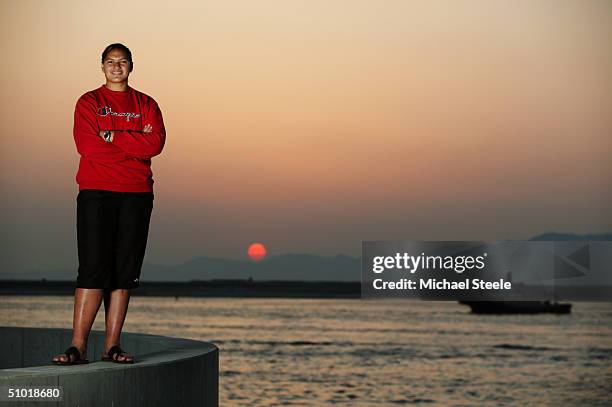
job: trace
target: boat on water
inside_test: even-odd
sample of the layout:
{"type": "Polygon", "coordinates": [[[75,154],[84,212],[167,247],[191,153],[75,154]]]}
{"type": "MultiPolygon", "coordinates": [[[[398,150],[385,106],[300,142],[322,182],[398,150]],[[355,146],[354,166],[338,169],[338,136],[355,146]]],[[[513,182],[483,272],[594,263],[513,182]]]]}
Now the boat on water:
{"type": "Polygon", "coordinates": [[[459,303],[470,307],[472,312],[476,314],[529,314],[544,313],[569,314],[571,311],[572,304],[568,303],[560,303],[548,301],[459,301],[459,303]]]}

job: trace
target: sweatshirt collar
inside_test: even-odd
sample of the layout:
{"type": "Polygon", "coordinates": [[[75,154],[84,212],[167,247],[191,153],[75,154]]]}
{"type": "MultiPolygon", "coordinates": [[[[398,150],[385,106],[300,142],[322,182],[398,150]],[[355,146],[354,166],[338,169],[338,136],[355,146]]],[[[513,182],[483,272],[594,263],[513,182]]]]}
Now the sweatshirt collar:
{"type": "Polygon", "coordinates": [[[102,84],[101,89],[104,93],[115,96],[125,96],[129,95],[132,91],[133,90],[128,84],[128,88],[127,91],[114,91],[106,87],[105,84],[102,84]]]}

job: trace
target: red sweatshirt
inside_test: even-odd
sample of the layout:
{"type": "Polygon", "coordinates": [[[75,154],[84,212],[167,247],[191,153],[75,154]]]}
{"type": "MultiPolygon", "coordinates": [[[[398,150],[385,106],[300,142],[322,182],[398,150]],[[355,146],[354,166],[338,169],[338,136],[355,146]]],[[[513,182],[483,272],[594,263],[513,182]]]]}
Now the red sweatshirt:
{"type": "Polygon", "coordinates": [[[88,92],[79,98],[75,107],[74,124],[74,137],[77,149],[81,156],[76,180],[79,185],[79,190],[88,189],[100,189],[121,192],[153,192],[153,181],[151,167],[151,158],[161,153],[165,142],[165,131],[161,111],[153,98],[132,88],[125,92],[113,91],[103,85],[99,88],[88,92]],[[101,129],[114,131],[113,142],[106,142],[100,135],[101,129]],[[152,132],[143,134],[142,130],[146,124],[152,124],[152,132]]]}

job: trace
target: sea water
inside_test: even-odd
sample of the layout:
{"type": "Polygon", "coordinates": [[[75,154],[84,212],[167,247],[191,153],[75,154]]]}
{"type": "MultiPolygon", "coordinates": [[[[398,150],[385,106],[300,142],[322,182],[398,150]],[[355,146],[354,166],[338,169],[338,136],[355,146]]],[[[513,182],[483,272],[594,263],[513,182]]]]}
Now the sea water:
{"type": "MultiPolygon", "coordinates": [[[[220,406],[340,405],[371,406],[423,404],[428,405],[544,405],[591,406],[612,404],[612,303],[575,303],[570,315],[473,315],[466,307],[453,302],[397,301],[369,301],[354,299],[283,299],[132,297],[124,331],[156,334],[214,342],[220,349],[220,406]]],[[[71,328],[73,297],[28,297],[2,296],[0,300],[0,325],[71,328]]],[[[102,310],[93,328],[103,330],[102,310]]]]}

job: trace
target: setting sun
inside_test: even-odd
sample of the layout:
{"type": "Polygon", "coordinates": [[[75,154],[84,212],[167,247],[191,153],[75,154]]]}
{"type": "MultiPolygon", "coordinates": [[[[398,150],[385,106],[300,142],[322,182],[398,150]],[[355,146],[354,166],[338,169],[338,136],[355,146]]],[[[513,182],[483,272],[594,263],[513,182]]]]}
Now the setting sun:
{"type": "Polygon", "coordinates": [[[259,261],[265,257],[267,253],[267,250],[265,246],[261,243],[252,243],[249,247],[247,253],[250,258],[254,261],[259,261]]]}

